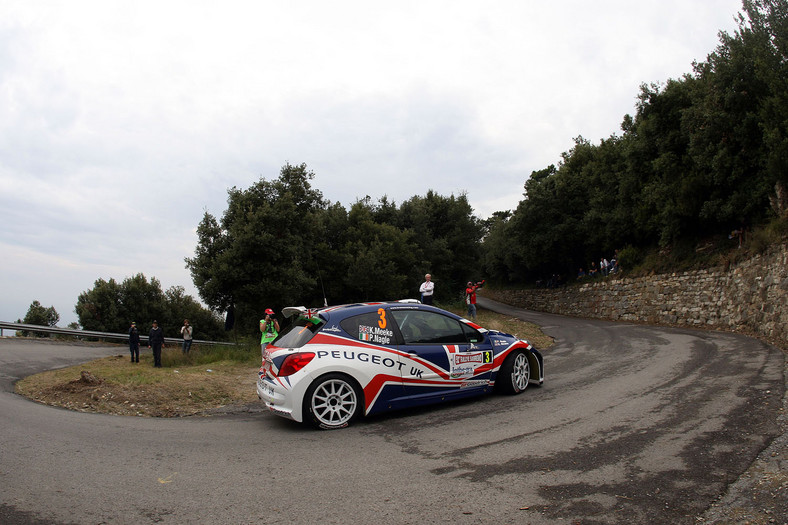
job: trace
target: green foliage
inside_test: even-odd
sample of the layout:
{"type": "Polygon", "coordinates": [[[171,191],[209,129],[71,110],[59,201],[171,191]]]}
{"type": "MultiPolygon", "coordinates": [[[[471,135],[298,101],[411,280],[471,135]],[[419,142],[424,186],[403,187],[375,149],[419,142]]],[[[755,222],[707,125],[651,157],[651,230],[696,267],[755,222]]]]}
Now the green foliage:
{"type": "Polygon", "coordinates": [[[189,319],[194,331],[193,337],[197,339],[220,340],[226,338],[222,320],[210,311],[204,308],[190,296],[186,295],[182,287],[173,287],[163,292],[160,283],[154,276],[149,282],[143,274],[138,274],[119,283],[112,279],[106,282],[103,278],[95,281],[93,288],[82,293],[78,298],[75,308],[80,324],[85,330],[116,333],[126,333],[132,321],[136,322],[142,335],[146,334],[153,320],[157,320],[166,337],[179,337],[183,319],[189,319]]]}
{"type": "Polygon", "coordinates": [[[485,268],[498,282],[524,282],[544,279],[554,272],[572,276],[577,271],[625,246],[637,247],[622,251],[624,268],[653,264],[655,269],[692,265],[709,253],[701,247],[733,230],[754,228],[788,212],[788,3],[784,0],[744,0],[738,31],[733,35],[720,33],[720,44],[705,62],[695,64],[693,73],[665,83],[641,85],[634,117],[625,115],[622,125],[623,136],[612,136],[595,146],[579,136],[571,150],[563,154],[561,164],[533,172],[525,184],[524,198],[512,215],[490,222],[485,242],[485,268]]]}
{"type": "Polygon", "coordinates": [[[417,290],[426,273],[430,273],[435,284],[435,301],[443,301],[463,291],[468,280],[479,280],[483,278],[481,242],[483,231],[483,223],[475,216],[465,194],[458,196],[440,196],[431,190],[424,196],[415,196],[402,203],[396,216],[396,225],[405,230],[412,232],[413,245],[412,252],[416,259],[415,268],[405,268],[409,275],[408,289],[411,290],[410,297],[417,297],[417,290]]]}
{"type": "Polygon", "coordinates": [[[240,190],[234,187],[229,190],[228,207],[220,222],[207,212],[198,228],[198,245],[193,258],[187,258],[186,262],[201,297],[213,309],[220,312],[234,306],[236,323],[241,333],[250,333],[256,330],[262,312],[269,307],[277,310],[320,295],[320,261],[315,255],[326,256],[325,252],[315,251],[318,235],[326,229],[319,221],[327,207],[320,192],[312,189],[309,181],[315,177],[304,165],[294,166],[287,164],[281,169],[279,178],[273,181],[261,179],[247,190],[240,190]]]}
{"type": "Polygon", "coordinates": [[[238,330],[243,334],[257,334],[259,318],[267,307],[279,312],[283,307],[297,305],[339,304],[358,301],[399,299],[418,296],[418,288],[425,273],[432,273],[436,282],[436,300],[460,290],[463,282],[480,274],[480,256],[481,222],[475,217],[465,195],[445,197],[430,191],[423,197],[413,197],[399,206],[384,197],[374,204],[369,197],[356,201],[348,211],[338,203],[332,204],[324,201],[320,192],[311,188],[310,181],[315,177],[304,165],[294,166],[287,164],[281,169],[279,178],[273,181],[262,179],[247,190],[229,189],[228,207],[220,221],[206,212],[197,230],[199,242],[194,257],[185,260],[201,296],[211,308],[220,311],[234,306],[238,330]]]}
{"type": "MultiPolygon", "coordinates": [[[[60,318],[59,315],[53,306],[47,308],[41,305],[39,301],[34,300],[31,304],[23,320],[20,321],[21,323],[40,326],[55,327],[60,318]]],[[[37,337],[48,337],[49,334],[42,332],[35,332],[19,331],[20,336],[34,335],[37,337]]]]}
{"type": "Polygon", "coordinates": [[[622,271],[631,270],[637,268],[643,262],[644,256],[642,249],[632,246],[627,246],[618,251],[618,256],[617,261],[619,266],[622,271]]]}

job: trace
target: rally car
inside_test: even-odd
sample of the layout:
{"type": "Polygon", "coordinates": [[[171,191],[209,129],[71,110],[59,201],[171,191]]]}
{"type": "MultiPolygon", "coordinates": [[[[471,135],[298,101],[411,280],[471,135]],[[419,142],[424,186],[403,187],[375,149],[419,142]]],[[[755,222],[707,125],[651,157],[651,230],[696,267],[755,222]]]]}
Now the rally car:
{"type": "Polygon", "coordinates": [[[257,395],[274,414],[325,429],[343,428],[359,416],[479,395],[495,390],[506,394],[519,394],[530,384],[543,384],[543,356],[526,341],[504,333],[485,329],[468,320],[438,308],[408,300],[395,302],[354,304],[316,309],[301,307],[285,308],[282,313],[292,321],[265,350],[257,384],[257,395]]]}

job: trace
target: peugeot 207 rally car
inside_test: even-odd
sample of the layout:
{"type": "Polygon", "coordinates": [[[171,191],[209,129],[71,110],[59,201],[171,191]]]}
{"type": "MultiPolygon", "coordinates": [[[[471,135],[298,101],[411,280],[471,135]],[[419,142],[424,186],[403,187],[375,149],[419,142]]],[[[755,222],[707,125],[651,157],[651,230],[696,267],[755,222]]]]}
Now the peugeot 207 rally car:
{"type": "Polygon", "coordinates": [[[284,309],[282,313],[292,321],[264,352],[257,385],[258,396],[273,413],[320,428],[333,429],[345,427],[357,416],[480,395],[495,390],[503,393],[518,394],[530,384],[543,384],[543,356],[527,342],[501,332],[487,330],[452,313],[413,300],[387,303],[366,303],[316,309],[293,307],[284,309]]]}

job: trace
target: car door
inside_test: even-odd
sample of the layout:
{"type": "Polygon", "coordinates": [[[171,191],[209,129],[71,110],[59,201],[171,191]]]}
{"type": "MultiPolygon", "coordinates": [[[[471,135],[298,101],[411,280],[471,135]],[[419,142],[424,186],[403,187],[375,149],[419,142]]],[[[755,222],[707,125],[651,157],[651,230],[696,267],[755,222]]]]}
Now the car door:
{"type": "Polygon", "coordinates": [[[402,341],[399,347],[402,363],[400,367],[405,395],[413,400],[432,401],[477,394],[489,387],[492,364],[492,349],[488,338],[478,331],[455,318],[438,312],[409,307],[391,307],[391,314],[398,326],[402,341]]]}

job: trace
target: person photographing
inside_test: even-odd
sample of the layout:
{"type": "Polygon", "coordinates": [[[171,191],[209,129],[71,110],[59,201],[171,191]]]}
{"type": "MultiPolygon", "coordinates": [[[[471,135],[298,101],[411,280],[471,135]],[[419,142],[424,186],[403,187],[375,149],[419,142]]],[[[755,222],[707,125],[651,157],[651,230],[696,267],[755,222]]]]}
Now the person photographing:
{"type": "Polygon", "coordinates": [[[263,354],[266,348],[278,335],[280,328],[278,321],[275,317],[274,311],[270,308],[266,308],[265,313],[266,315],[264,319],[260,320],[260,330],[262,334],[261,341],[261,351],[263,354]]]}

